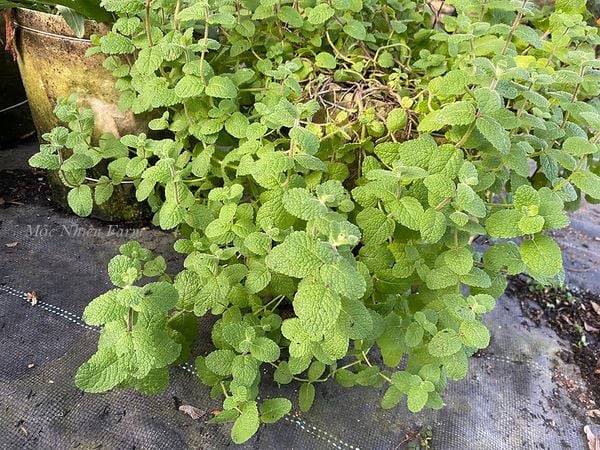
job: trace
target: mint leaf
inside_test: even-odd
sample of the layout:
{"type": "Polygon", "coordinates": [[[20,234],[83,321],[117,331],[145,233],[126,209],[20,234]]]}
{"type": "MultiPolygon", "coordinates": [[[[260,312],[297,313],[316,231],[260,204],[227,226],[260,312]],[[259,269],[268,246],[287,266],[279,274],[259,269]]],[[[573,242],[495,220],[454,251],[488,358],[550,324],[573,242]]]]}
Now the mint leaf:
{"type": "Polygon", "coordinates": [[[92,210],[93,205],[92,192],[89,186],[85,185],[81,185],[77,187],[70,190],[67,196],[67,201],[69,206],[78,216],[85,217],[90,215],[92,210]]]}
{"type": "Polygon", "coordinates": [[[323,265],[320,270],[320,275],[322,280],[326,286],[341,295],[350,299],[357,300],[363,297],[366,290],[366,285],[364,279],[353,265],[345,259],[341,259],[335,262],[323,265]]]}
{"type": "Polygon", "coordinates": [[[298,28],[302,27],[304,20],[301,14],[297,10],[290,6],[284,4],[279,10],[278,14],[278,18],[283,22],[291,26],[291,27],[298,28]]]}
{"type": "Polygon", "coordinates": [[[78,388],[86,392],[94,393],[105,392],[115,387],[127,378],[127,373],[128,361],[124,358],[119,358],[113,348],[100,350],[95,354],[79,368],[75,377],[75,382],[78,388]]]}
{"type": "Polygon", "coordinates": [[[266,258],[265,261],[269,269],[295,278],[304,278],[317,271],[326,262],[333,261],[334,257],[331,249],[322,242],[305,232],[297,231],[287,236],[283,242],[273,248],[266,258]]]}
{"type": "Polygon", "coordinates": [[[28,162],[30,166],[37,168],[45,169],[50,170],[56,170],[60,168],[60,161],[58,155],[53,155],[41,153],[36,153],[30,158],[28,162]]]}
{"type": "Polygon", "coordinates": [[[423,213],[419,227],[422,238],[425,243],[432,244],[439,242],[445,234],[447,226],[447,220],[445,215],[441,212],[431,208],[429,208],[423,213]]]}
{"type": "Polygon", "coordinates": [[[459,275],[464,275],[470,272],[473,266],[473,258],[472,253],[468,249],[463,247],[463,248],[452,249],[447,251],[442,254],[444,261],[450,270],[459,275]]]}
{"type": "Polygon", "coordinates": [[[250,347],[250,351],[253,357],[260,361],[265,362],[274,362],[279,358],[280,354],[280,350],[277,344],[273,341],[265,337],[257,337],[251,342],[250,347]]]}
{"type": "Polygon", "coordinates": [[[402,197],[401,199],[390,203],[386,203],[386,208],[397,222],[410,229],[418,231],[420,228],[424,211],[422,206],[416,198],[412,197],[402,197]]]}
{"type": "Polygon", "coordinates": [[[292,407],[292,403],[288,399],[282,398],[276,398],[263,401],[260,406],[261,421],[264,423],[275,423],[289,413],[292,407]]]}
{"type": "Polygon", "coordinates": [[[204,84],[201,78],[197,76],[193,75],[184,75],[179,81],[175,87],[175,93],[178,97],[185,98],[189,98],[201,95],[204,90],[204,84]]]}
{"type": "Polygon", "coordinates": [[[430,113],[422,119],[418,126],[418,130],[422,132],[431,132],[436,131],[446,126],[465,125],[471,124],[475,119],[475,108],[472,103],[464,101],[459,101],[445,106],[441,109],[430,113]]]}
{"type": "Polygon", "coordinates": [[[83,314],[83,320],[90,325],[101,325],[110,322],[119,320],[124,318],[128,311],[127,307],[121,304],[117,300],[117,294],[121,291],[118,289],[113,289],[93,299],[86,307],[83,314]]]}
{"type": "Polygon", "coordinates": [[[207,85],[205,89],[206,94],[212,97],[230,99],[236,98],[238,93],[235,85],[230,79],[223,76],[214,76],[209,80],[207,85]]]}
{"type": "Polygon", "coordinates": [[[434,335],[428,345],[428,350],[431,355],[435,357],[444,357],[453,355],[462,349],[462,343],[460,337],[456,331],[452,329],[444,329],[434,335]]]}
{"type": "Polygon", "coordinates": [[[232,370],[232,364],[236,355],[233,351],[229,350],[217,350],[210,353],[206,356],[205,361],[206,367],[214,373],[222,376],[226,376],[231,374],[232,370]]]}
{"type": "Polygon", "coordinates": [[[245,442],[253,436],[258,430],[260,423],[257,405],[256,401],[250,401],[240,407],[241,413],[234,423],[231,432],[231,436],[234,443],[241,444],[245,442]]]}
{"type": "Polygon", "coordinates": [[[362,229],[364,239],[371,244],[379,244],[384,242],[390,238],[395,228],[395,223],[393,219],[389,217],[383,212],[376,208],[369,207],[364,209],[357,215],[356,220],[357,224],[362,229]]]}
{"type": "Polygon", "coordinates": [[[587,139],[580,136],[571,136],[564,141],[562,146],[562,150],[567,153],[574,156],[581,156],[598,152],[598,147],[587,139]]]}
{"type": "Polygon", "coordinates": [[[287,212],[298,218],[305,220],[309,220],[318,217],[328,211],[328,208],[312,195],[305,188],[294,188],[284,193],[283,198],[283,204],[287,212]]]}
{"type": "Polygon", "coordinates": [[[523,241],[521,245],[521,256],[523,261],[527,266],[529,272],[533,275],[538,275],[544,277],[552,277],[558,274],[562,268],[562,257],[560,248],[553,239],[541,234],[537,234],[533,239],[523,241]]]}
{"type": "Polygon", "coordinates": [[[362,22],[354,19],[349,19],[343,27],[343,31],[348,35],[358,40],[365,40],[367,32],[365,27],[362,22]]]}
{"type": "Polygon", "coordinates": [[[316,6],[309,11],[307,18],[309,23],[316,25],[321,25],[331,18],[334,14],[335,10],[325,3],[321,3],[316,6]]]}
{"type": "Polygon", "coordinates": [[[519,228],[519,222],[523,214],[515,210],[505,209],[507,210],[501,210],[491,214],[486,221],[486,230],[491,237],[498,238],[512,238],[523,234],[519,228]]]}
{"type": "Polygon", "coordinates": [[[337,65],[337,62],[335,58],[331,53],[325,52],[321,52],[315,56],[315,62],[316,66],[321,68],[328,69],[335,69],[337,65]]]}
{"type": "Polygon", "coordinates": [[[322,335],[333,326],[336,322],[341,310],[341,301],[338,295],[319,282],[308,280],[303,280],[299,285],[293,303],[294,311],[301,322],[303,327],[308,333],[316,335],[322,335]]]}
{"type": "Polygon", "coordinates": [[[466,346],[482,349],[488,347],[490,340],[490,335],[489,331],[481,322],[475,321],[463,321],[460,326],[460,333],[462,341],[466,346]]]}
{"type": "Polygon", "coordinates": [[[301,411],[306,412],[312,407],[314,401],[315,395],[315,389],[313,384],[309,383],[303,383],[300,388],[299,393],[299,406],[301,411]]]}
{"type": "Polygon", "coordinates": [[[494,119],[488,116],[477,117],[476,124],[476,128],[492,145],[498,151],[503,154],[507,154],[510,152],[511,146],[509,135],[507,131],[494,119]]]}
{"type": "Polygon", "coordinates": [[[577,171],[572,174],[570,178],[573,183],[583,192],[591,197],[595,199],[600,199],[600,177],[592,172],[586,171],[577,171]]]}
{"type": "Polygon", "coordinates": [[[231,366],[231,373],[235,382],[241,385],[251,387],[259,373],[259,364],[257,360],[250,356],[246,355],[237,355],[233,360],[231,366]]]}
{"type": "Polygon", "coordinates": [[[418,412],[423,409],[423,408],[427,402],[429,396],[427,392],[423,390],[419,387],[416,387],[409,390],[407,396],[408,396],[407,401],[407,405],[409,410],[414,413],[418,412]]]}

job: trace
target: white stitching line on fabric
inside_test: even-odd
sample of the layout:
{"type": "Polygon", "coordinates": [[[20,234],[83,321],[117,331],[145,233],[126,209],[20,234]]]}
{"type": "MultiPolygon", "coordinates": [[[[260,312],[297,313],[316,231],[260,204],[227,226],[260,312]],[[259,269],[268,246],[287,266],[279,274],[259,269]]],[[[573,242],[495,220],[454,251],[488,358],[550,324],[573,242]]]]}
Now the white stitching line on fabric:
{"type": "MultiPolygon", "coordinates": [[[[353,450],[360,450],[360,448],[351,445],[327,432],[327,431],[320,429],[298,417],[288,414],[282,418],[287,421],[299,427],[304,431],[326,441],[336,448],[340,449],[347,448],[353,450]],[[335,440],[344,446],[344,448],[337,443],[332,441],[331,439],[335,440]]],[[[185,362],[179,365],[182,369],[193,375],[197,375],[196,371],[190,363],[185,362]]]]}
{"type": "MultiPolygon", "coordinates": [[[[36,307],[39,307],[49,312],[75,324],[83,328],[94,331],[99,331],[99,328],[90,326],[84,323],[82,319],[78,316],[55,305],[41,300],[37,302],[36,307]]],[[[0,290],[8,293],[25,301],[27,301],[27,294],[17,290],[9,286],[0,285],[0,290]]]]}
{"type": "MultiPolygon", "coordinates": [[[[353,450],[360,450],[360,448],[351,445],[324,430],[320,429],[298,417],[289,415],[283,417],[288,422],[300,428],[300,429],[325,441],[334,447],[340,449],[347,448],[353,450]],[[333,442],[332,439],[338,442],[333,442]]],[[[67,320],[86,329],[99,332],[99,328],[90,326],[84,323],[81,318],[74,314],[59,307],[43,301],[38,301],[37,305],[43,309],[67,320]]],[[[0,291],[4,291],[27,302],[27,294],[5,285],[0,285],[0,291]]],[[[179,365],[182,369],[193,375],[196,375],[196,371],[192,365],[186,362],[179,365]]]]}

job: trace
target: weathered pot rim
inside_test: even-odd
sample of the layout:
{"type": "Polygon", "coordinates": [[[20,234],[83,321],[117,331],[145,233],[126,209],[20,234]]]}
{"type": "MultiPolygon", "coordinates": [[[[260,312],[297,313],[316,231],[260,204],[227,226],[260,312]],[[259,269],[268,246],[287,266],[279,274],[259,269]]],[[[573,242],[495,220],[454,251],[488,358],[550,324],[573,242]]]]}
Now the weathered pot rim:
{"type": "Polygon", "coordinates": [[[40,32],[45,35],[49,35],[61,39],[84,41],[89,42],[90,36],[94,34],[103,35],[110,31],[110,26],[106,24],[87,19],[84,20],[84,35],[81,39],[75,35],[62,16],[24,8],[15,8],[14,20],[16,26],[26,31],[35,32],[40,32]]]}

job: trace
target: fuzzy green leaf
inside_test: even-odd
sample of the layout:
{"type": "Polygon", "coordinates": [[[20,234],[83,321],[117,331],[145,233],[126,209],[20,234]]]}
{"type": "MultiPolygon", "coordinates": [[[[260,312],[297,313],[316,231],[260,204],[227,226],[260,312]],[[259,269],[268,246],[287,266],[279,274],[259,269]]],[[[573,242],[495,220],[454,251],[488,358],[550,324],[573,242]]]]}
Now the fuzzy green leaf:
{"type": "Polygon", "coordinates": [[[562,257],[560,248],[556,242],[551,238],[541,234],[537,234],[532,240],[526,240],[521,243],[521,254],[523,262],[527,265],[528,271],[533,275],[539,275],[545,277],[552,277],[558,274],[562,268],[562,257]]]}
{"type": "Polygon", "coordinates": [[[71,209],[78,215],[82,217],[89,216],[92,210],[93,206],[92,192],[91,188],[87,185],[81,185],[77,187],[70,190],[67,196],[67,201],[71,209]]]}
{"type": "Polygon", "coordinates": [[[463,348],[460,337],[455,330],[449,329],[444,329],[435,334],[428,345],[428,350],[431,355],[435,357],[444,357],[453,355],[463,348]]]}
{"type": "Polygon", "coordinates": [[[234,423],[231,432],[231,436],[234,443],[241,444],[245,442],[253,436],[257,432],[260,425],[259,415],[256,401],[250,401],[241,406],[241,413],[234,423]]]}
{"type": "Polygon", "coordinates": [[[87,361],[79,368],[75,377],[76,386],[86,392],[94,393],[105,392],[115,387],[127,378],[128,370],[127,372],[128,362],[126,358],[120,358],[112,347],[108,349],[100,350],[87,361]]]}
{"type": "Polygon", "coordinates": [[[320,282],[308,280],[303,280],[299,285],[293,302],[294,312],[301,321],[302,325],[307,332],[316,335],[321,335],[331,328],[336,322],[341,310],[340,296],[320,282]]]}
{"type": "Polygon", "coordinates": [[[306,412],[312,407],[314,401],[315,395],[315,389],[313,384],[309,383],[303,383],[300,388],[299,393],[299,406],[301,411],[306,412]]]}
{"type": "Polygon", "coordinates": [[[280,350],[277,344],[272,340],[265,337],[257,337],[251,342],[250,347],[250,351],[253,357],[260,361],[265,362],[274,362],[279,358],[280,354],[280,350]]]}
{"type": "Polygon", "coordinates": [[[267,267],[272,270],[295,278],[304,278],[317,271],[324,263],[333,261],[333,251],[322,242],[305,232],[297,231],[286,237],[284,241],[273,248],[266,258],[267,267]]]}
{"type": "Polygon", "coordinates": [[[571,181],[583,192],[591,197],[595,199],[600,199],[600,177],[593,172],[585,171],[574,172],[571,176],[571,181]]]}
{"type": "Polygon", "coordinates": [[[292,407],[292,403],[288,399],[284,398],[275,398],[262,401],[260,406],[261,420],[264,423],[274,423],[281,419],[290,411],[292,407]]]}
{"type": "Polygon", "coordinates": [[[237,88],[231,79],[223,76],[214,76],[209,80],[207,85],[205,89],[206,94],[211,97],[230,99],[233,99],[237,97],[237,88]]]}
{"type": "Polygon", "coordinates": [[[510,152],[511,146],[509,135],[507,131],[494,119],[488,116],[481,117],[478,117],[476,121],[476,129],[491,143],[493,147],[501,153],[506,154],[510,152]]]}
{"type": "Polygon", "coordinates": [[[465,125],[471,124],[475,119],[475,108],[472,103],[464,101],[459,101],[445,106],[441,109],[430,113],[422,119],[418,126],[418,130],[422,132],[432,132],[440,129],[446,126],[465,125]]]}
{"type": "Polygon", "coordinates": [[[460,330],[462,341],[465,345],[479,349],[485,348],[489,345],[490,339],[490,334],[488,329],[481,322],[475,321],[465,321],[461,323],[460,330]]]}
{"type": "Polygon", "coordinates": [[[389,217],[379,209],[370,207],[363,210],[356,216],[356,222],[361,229],[364,240],[370,244],[379,244],[384,242],[390,238],[395,228],[395,223],[393,219],[389,217]]]}

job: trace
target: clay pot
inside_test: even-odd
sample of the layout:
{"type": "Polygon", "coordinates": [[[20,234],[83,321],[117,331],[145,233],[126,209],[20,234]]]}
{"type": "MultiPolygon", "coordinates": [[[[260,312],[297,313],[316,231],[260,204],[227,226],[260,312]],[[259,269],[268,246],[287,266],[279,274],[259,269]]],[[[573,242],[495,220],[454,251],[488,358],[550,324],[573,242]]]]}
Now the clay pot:
{"type": "MultiPolygon", "coordinates": [[[[118,137],[128,134],[138,134],[145,131],[147,121],[137,118],[130,112],[121,112],[118,107],[119,93],[114,86],[115,80],[110,72],[102,67],[103,55],[86,57],[85,53],[91,45],[89,37],[94,34],[105,34],[111,29],[108,25],[86,20],[84,38],[77,38],[61,16],[17,8],[12,14],[15,28],[14,45],[19,68],[36,128],[40,137],[59,124],[53,112],[58,98],[67,97],[73,93],[78,93],[78,102],[81,107],[92,109],[95,115],[95,126],[93,139],[97,140],[103,133],[111,133],[118,137]]],[[[146,209],[135,200],[133,185],[123,184],[115,187],[114,193],[110,200],[101,205],[94,205],[92,217],[108,221],[120,221],[137,219],[145,215],[146,209]]],[[[66,188],[55,173],[50,173],[51,193],[53,200],[66,207],[66,188]]],[[[90,172],[91,177],[97,178],[103,173],[101,168],[90,172]]]]}

